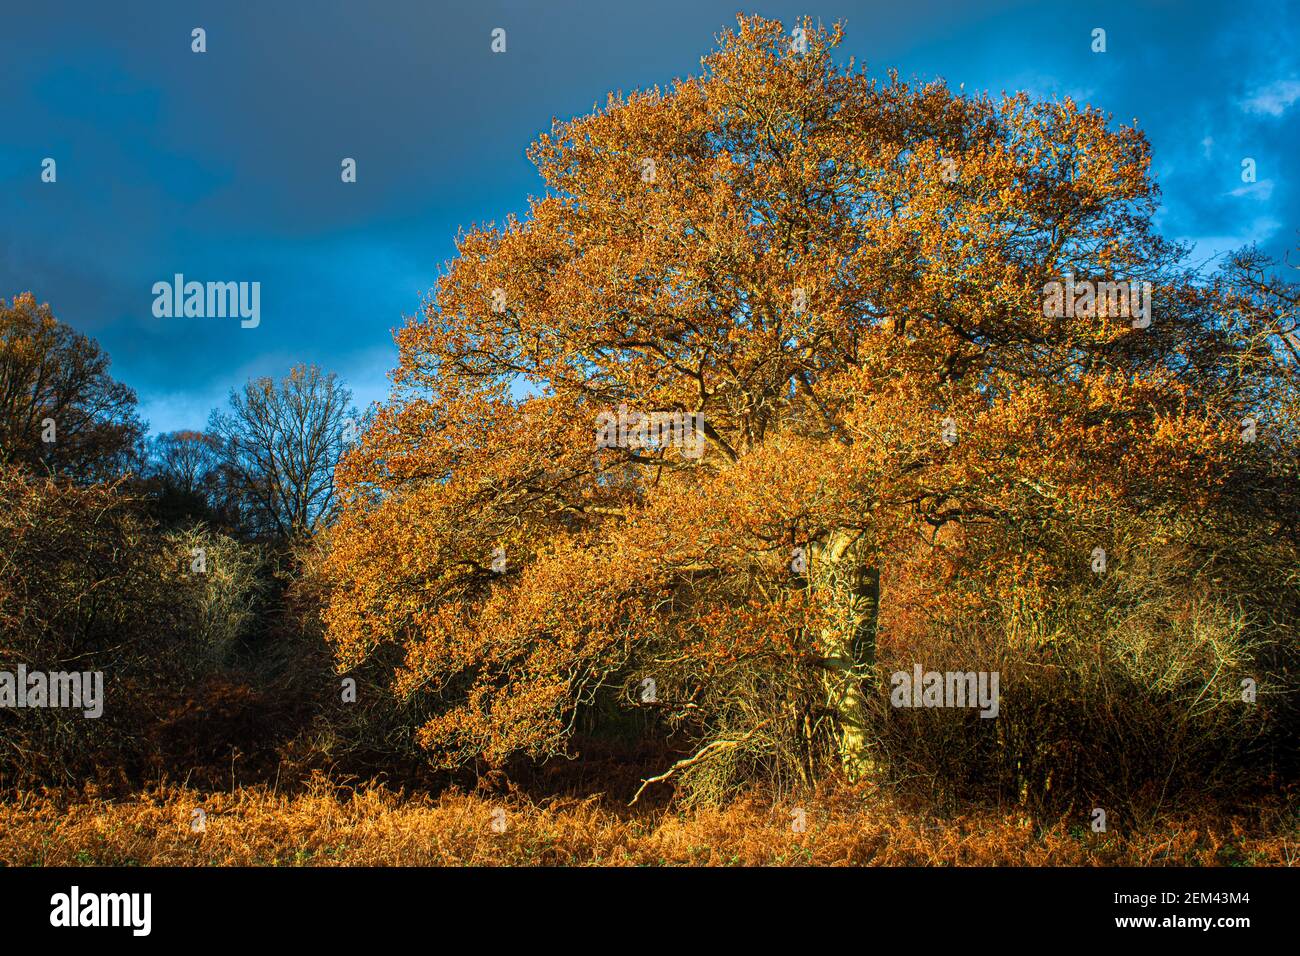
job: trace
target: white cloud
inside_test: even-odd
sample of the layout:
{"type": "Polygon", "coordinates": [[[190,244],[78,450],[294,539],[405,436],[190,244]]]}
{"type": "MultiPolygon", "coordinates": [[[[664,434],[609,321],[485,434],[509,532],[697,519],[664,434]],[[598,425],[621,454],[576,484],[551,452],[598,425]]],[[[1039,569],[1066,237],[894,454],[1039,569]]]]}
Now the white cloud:
{"type": "Polygon", "coordinates": [[[1092,104],[1097,97],[1097,88],[1089,86],[1080,86],[1064,82],[1055,76],[1037,72],[1019,74],[1010,84],[1011,88],[1029,94],[1032,99],[1048,102],[1069,97],[1079,106],[1092,104]]]}
{"type": "Polygon", "coordinates": [[[210,412],[215,407],[224,406],[229,390],[229,385],[211,385],[201,390],[166,393],[153,398],[142,399],[139,406],[139,416],[147,422],[153,435],[179,430],[193,430],[202,431],[206,429],[210,412]]]}
{"type": "Polygon", "coordinates": [[[1267,201],[1271,198],[1274,187],[1274,181],[1270,178],[1253,183],[1249,183],[1228,192],[1227,195],[1240,198],[1246,197],[1262,201],[1267,201]]]}
{"type": "Polygon", "coordinates": [[[1279,117],[1294,103],[1300,99],[1300,79],[1279,80],[1259,88],[1247,99],[1242,102],[1241,106],[1247,112],[1255,114],[1264,114],[1279,117]]]}
{"type": "MultiPolygon", "coordinates": [[[[248,379],[266,375],[278,380],[296,363],[313,359],[281,352],[268,352],[239,368],[229,377],[196,384],[191,388],[163,393],[140,399],[139,414],[148,423],[152,434],[184,429],[205,430],[212,409],[227,410],[230,388],[240,389],[248,379]]],[[[391,386],[387,378],[388,371],[397,365],[397,347],[391,343],[372,347],[336,358],[337,363],[315,360],[326,371],[337,371],[344,384],[352,391],[354,405],[363,412],[373,400],[383,402],[388,398],[391,386]]]]}
{"type": "Polygon", "coordinates": [[[1253,243],[1265,243],[1282,228],[1282,222],[1271,217],[1264,216],[1255,218],[1251,223],[1235,234],[1219,235],[1187,236],[1176,237],[1179,242],[1192,244],[1191,261],[1198,262],[1218,257],[1253,243]]]}

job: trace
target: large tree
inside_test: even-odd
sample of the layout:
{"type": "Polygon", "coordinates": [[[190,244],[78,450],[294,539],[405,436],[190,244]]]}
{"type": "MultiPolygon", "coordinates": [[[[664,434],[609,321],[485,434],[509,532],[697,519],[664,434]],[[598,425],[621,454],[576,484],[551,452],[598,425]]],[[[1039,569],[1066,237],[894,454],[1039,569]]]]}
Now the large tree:
{"type": "Polygon", "coordinates": [[[269,377],[250,379],[242,389],[230,392],[228,411],[213,410],[208,431],[220,443],[223,480],[241,511],[241,520],[251,529],[286,541],[311,535],[332,517],[334,506],[334,468],[357,428],[358,417],[350,391],[335,373],[328,373],[313,365],[297,365],[279,382],[269,377]]]}
{"type": "Polygon", "coordinates": [[[32,293],[23,293],[8,302],[0,298],[0,463],[11,462],[41,473],[58,473],[86,482],[112,479],[137,464],[144,429],[136,414],[136,393],[109,376],[110,357],[92,340],[55,318],[47,304],[38,304],[32,293]]]}
{"type": "Polygon", "coordinates": [[[399,655],[395,692],[425,699],[419,739],[448,764],[563,752],[584,704],[614,687],[629,706],[654,705],[700,730],[700,761],[784,721],[812,729],[830,712],[839,758],[851,777],[870,773],[874,759],[866,711],[889,576],[922,546],[989,576],[986,590],[1085,572],[1093,547],[1109,543],[1118,508],[1153,527],[1205,512],[1233,491],[1238,466],[1263,455],[1240,441],[1238,421],[1254,407],[1245,363],[1225,385],[1225,358],[1262,345],[1236,332],[1253,317],[1180,269],[1180,252],[1151,230],[1157,197],[1144,136],[1076,103],[963,95],[941,83],[881,82],[835,59],[841,31],[743,17],[694,79],[610,100],[599,112],[555,125],[530,150],[547,188],[522,218],[464,233],[424,315],[401,330],[394,396],[339,472],[345,505],[323,568],[333,588],[327,618],[343,667],[399,655]],[[1113,295],[1076,309],[1044,308],[1052,281],[1151,283],[1153,311],[1135,316],[1113,295]],[[611,436],[605,427],[618,410],[688,415],[686,432],[611,436]],[[737,724],[723,712],[746,697],[756,712],[794,674],[791,707],[737,724]]]}

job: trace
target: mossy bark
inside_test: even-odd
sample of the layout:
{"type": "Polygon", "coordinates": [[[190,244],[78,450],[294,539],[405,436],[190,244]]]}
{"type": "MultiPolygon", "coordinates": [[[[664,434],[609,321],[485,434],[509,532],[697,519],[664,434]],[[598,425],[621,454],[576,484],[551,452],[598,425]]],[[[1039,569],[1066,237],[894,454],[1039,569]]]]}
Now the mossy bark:
{"type": "Polygon", "coordinates": [[[880,573],[868,559],[863,538],[853,531],[836,531],[830,534],[822,546],[814,549],[813,583],[815,588],[829,592],[833,618],[820,634],[825,670],[823,679],[829,706],[837,715],[839,756],[845,773],[853,780],[874,776],[876,769],[867,723],[868,713],[866,690],[874,681],[878,613],[880,593],[880,573]]]}

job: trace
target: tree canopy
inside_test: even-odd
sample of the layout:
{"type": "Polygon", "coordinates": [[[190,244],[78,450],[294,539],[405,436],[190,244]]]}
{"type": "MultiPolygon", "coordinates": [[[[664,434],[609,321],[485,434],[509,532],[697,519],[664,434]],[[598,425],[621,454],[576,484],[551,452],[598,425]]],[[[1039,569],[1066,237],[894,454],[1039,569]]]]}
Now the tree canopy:
{"type": "Polygon", "coordinates": [[[56,319],[47,304],[37,304],[34,296],[26,292],[8,302],[0,298],[0,462],[17,463],[37,472],[70,475],[82,481],[110,480],[138,462],[144,428],[137,416],[135,391],[109,376],[110,359],[95,342],[56,319]]]}
{"type": "Polygon", "coordinates": [[[871,769],[867,712],[880,648],[913,646],[960,611],[978,617],[1011,594],[1026,607],[1094,579],[1096,549],[1121,555],[1135,535],[1154,548],[1215,550],[1234,535],[1296,532],[1276,451],[1295,447],[1294,423],[1280,415],[1279,382],[1295,371],[1267,326],[1277,309],[1186,268],[1184,252],[1152,228],[1158,197],[1144,135],[1074,102],[963,94],[938,81],[916,85],[836,61],[842,30],[743,17],[693,78],[608,100],[596,113],[555,124],[529,151],[546,187],[523,216],[463,233],[424,313],[401,330],[394,394],[337,474],[343,509],[321,566],[331,589],[326,618],[342,667],[395,661],[394,693],[419,701],[419,739],[447,764],[563,752],[584,709],[606,696],[632,708],[648,705],[715,744],[736,745],[783,725],[810,738],[829,725],[839,760],[853,776],[871,769]],[[684,416],[706,447],[695,456],[669,431],[598,443],[599,419],[619,411],[684,416]],[[1052,283],[1088,290],[1066,308],[1050,309],[1052,283]],[[1243,418],[1259,422],[1260,441],[1243,442],[1243,418]]]}

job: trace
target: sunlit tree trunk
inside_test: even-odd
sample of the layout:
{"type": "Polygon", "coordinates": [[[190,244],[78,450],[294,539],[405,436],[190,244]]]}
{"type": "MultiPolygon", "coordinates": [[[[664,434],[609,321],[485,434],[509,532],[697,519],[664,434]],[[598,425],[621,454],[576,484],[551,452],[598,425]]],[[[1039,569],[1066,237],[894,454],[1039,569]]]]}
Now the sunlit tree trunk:
{"type": "Polygon", "coordinates": [[[872,682],[875,660],[880,571],[870,565],[861,536],[851,531],[834,531],[821,547],[814,549],[813,583],[815,588],[829,590],[835,618],[821,632],[822,653],[825,659],[824,683],[829,705],[838,717],[838,746],[842,765],[847,775],[854,780],[873,775],[875,770],[867,726],[867,699],[863,684],[872,682]]]}

